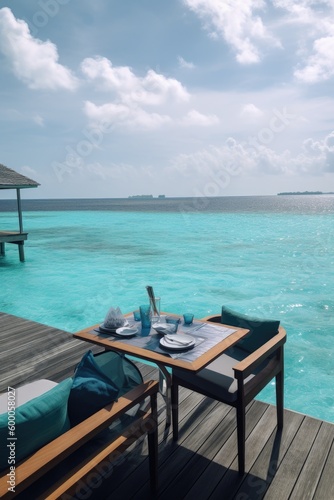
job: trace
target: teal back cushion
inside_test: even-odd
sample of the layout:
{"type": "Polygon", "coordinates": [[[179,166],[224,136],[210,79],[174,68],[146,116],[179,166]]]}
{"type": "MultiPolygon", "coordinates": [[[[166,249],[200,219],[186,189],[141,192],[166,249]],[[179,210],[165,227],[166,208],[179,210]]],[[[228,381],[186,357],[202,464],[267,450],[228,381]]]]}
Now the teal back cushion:
{"type": "MultiPolygon", "coordinates": [[[[70,429],[70,423],[67,411],[68,399],[72,385],[72,377],[60,383],[55,387],[43,394],[31,400],[15,409],[15,437],[18,438],[14,441],[16,462],[24,458],[65,432],[70,429]]],[[[10,442],[8,432],[8,413],[0,414],[0,445],[1,449],[0,462],[0,469],[4,469],[8,467],[8,458],[9,448],[5,446],[10,442]]]]}
{"type": "Polygon", "coordinates": [[[70,394],[68,404],[68,410],[71,426],[75,426],[105,406],[117,399],[119,392],[117,385],[108,377],[95,361],[94,356],[90,350],[83,357],[76,369],[70,394]]]}
{"type": "Polygon", "coordinates": [[[275,320],[264,319],[243,315],[224,306],[222,307],[221,322],[224,324],[249,329],[250,333],[243,339],[239,341],[237,345],[249,353],[253,352],[278,333],[280,322],[281,321],[275,320]]]}
{"type": "Polygon", "coordinates": [[[75,372],[74,377],[73,384],[69,398],[69,402],[68,409],[71,426],[76,425],[100,409],[116,400],[120,396],[140,384],[143,380],[140,372],[136,366],[126,358],[118,353],[111,351],[107,351],[94,356],[90,350],[83,357],[75,372]]]}

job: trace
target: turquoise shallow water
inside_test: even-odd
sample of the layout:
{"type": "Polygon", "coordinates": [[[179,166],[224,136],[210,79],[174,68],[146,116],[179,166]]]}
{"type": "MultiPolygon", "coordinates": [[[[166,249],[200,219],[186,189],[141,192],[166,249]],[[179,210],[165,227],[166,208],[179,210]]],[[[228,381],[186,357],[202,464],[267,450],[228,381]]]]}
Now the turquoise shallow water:
{"type": "MultiPolygon", "coordinates": [[[[333,313],[334,309],[333,238],[333,211],[278,211],[177,211],[65,210],[43,211],[24,212],[24,225],[30,236],[25,246],[26,263],[19,263],[17,248],[13,245],[6,245],[6,256],[0,259],[1,293],[0,310],[74,332],[79,329],[102,320],[110,306],[120,306],[123,312],[130,311],[147,302],[145,286],[150,283],[161,297],[162,309],[179,313],[192,312],[198,317],[219,312],[222,304],[252,315],[280,319],[287,331],[285,407],[334,422],[333,362],[334,350],[333,313]]],[[[9,229],[18,226],[15,212],[0,212],[0,228],[9,229]]],[[[273,387],[266,387],[259,399],[274,403],[273,387]]]]}

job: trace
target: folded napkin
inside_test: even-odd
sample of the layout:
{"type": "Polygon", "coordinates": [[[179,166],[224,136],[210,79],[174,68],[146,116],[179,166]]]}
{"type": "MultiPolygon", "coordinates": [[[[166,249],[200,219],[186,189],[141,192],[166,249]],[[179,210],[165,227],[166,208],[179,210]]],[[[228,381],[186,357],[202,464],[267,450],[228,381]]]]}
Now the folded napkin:
{"type": "Polygon", "coordinates": [[[184,338],[186,337],[185,335],[182,339],[180,336],[173,334],[175,335],[165,335],[164,339],[168,342],[166,343],[176,344],[182,346],[187,346],[193,343],[194,343],[194,339],[191,337],[188,339],[184,338]]]}
{"type": "Polygon", "coordinates": [[[111,307],[108,312],[106,316],[104,321],[103,326],[108,329],[116,329],[120,327],[124,326],[126,320],[125,319],[119,307],[115,308],[111,307]]]}

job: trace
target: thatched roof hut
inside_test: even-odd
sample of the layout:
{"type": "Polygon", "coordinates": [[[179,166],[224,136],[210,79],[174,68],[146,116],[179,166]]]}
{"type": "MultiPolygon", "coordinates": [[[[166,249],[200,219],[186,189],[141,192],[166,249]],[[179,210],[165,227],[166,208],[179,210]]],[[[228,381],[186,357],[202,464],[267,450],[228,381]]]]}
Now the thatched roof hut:
{"type": "Polygon", "coordinates": [[[1,164],[0,165],[0,189],[16,189],[17,197],[17,202],[19,221],[19,232],[15,231],[0,231],[0,255],[5,256],[5,243],[13,243],[18,245],[20,260],[24,261],[24,252],[23,248],[24,242],[27,239],[28,233],[23,232],[22,212],[21,205],[20,189],[29,188],[35,188],[39,186],[39,183],[1,164]]]}
{"type": "Polygon", "coordinates": [[[0,165],[0,189],[14,189],[31,188],[39,186],[39,183],[1,164],[0,165]]]}

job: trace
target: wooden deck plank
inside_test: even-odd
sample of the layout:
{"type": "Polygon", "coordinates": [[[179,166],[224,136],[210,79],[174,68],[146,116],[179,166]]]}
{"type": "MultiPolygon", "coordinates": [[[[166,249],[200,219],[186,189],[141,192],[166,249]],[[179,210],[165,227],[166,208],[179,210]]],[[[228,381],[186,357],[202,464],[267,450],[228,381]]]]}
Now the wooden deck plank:
{"type": "MultiPolygon", "coordinates": [[[[310,451],[308,455],[302,471],[298,478],[298,479],[292,492],[292,495],[297,498],[301,498],[308,500],[313,498],[323,470],[333,443],[334,437],[334,427],[324,422],[321,426],[310,451]]],[[[333,476],[332,478],[332,484],[333,482],[333,476]]]]}
{"type": "MultiPolygon", "coordinates": [[[[187,498],[189,490],[189,485],[204,474],[212,463],[218,453],[229,439],[235,430],[235,424],[234,411],[230,408],[226,407],[222,408],[222,405],[217,405],[214,411],[210,412],[209,418],[201,425],[202,432],[200,436],[198,431],[194,430],[191,436],[180,445],[185,449],[184,455],[189,457],[182,470],[178,470],[178,460],[175,465],[177,472],[167,486],[165,490],[160,493],[160,499],[168,499],[173,491],[177,491],[180,498],[187,498]]],[[[202,494],[201,484],[197,483],[195,490],[197,498],[202,498],[202,494]]],[[[205,482],[204,488],[207,494],[209,483],[212,488],[212,480],[205,482]]],[[[215,479],[219,475],[216,470],[214,476],[210,479],[215,479]]],[[[220,468],[224,474],[224,469],[220,468]]],[[[190,497],[194,497],[192,492],[190,497]]]]}
{"type": "Polygon", "coordinates": [[[334,481],[333,477],[334,465],[334,442],[332,441],[331,448],[319,482],[315,491],[314,500],[333,499],[334,497],[334,481]]]}
{"type": "MultiPolygon", "coordinates": [[[[93,346],[88,346],[86,342],[75,340],[70,333],[35,322],[2,313],[0,313],[0,334],[1,352],[0,375],[0,392],[5,391],[9,385],[17,387],[22,384],[41,378],[49,378],[58,382],[71,375],[75,366],[80,360],[83,354],[93,346]]],[[[95,352],[100,349],[93,348],[95,352]]]]}
{"type": "MultiPolygon", "coordinates": [[[[215,464],[218,464],[224,468],[224,474],[221,474],[216,480],[215,487],[208,497],[209,498],[222,498],[222,495],[226,495],[226,498],[232,497],[239,487],[243,478],[238,474],[237,445],[237,435],[235,431],[227,442],[227,446],[222,447],[214,460],[215,464]]],[[[246,415],[246,457],[248,452],[247,441],[251,434],[267,409],[267,405],[258,401],[257,404],[250,405],[246,415]]],[[[258,436],[259,440],[262,436],[258,436]]]]}
{"type": "MultiPolygon", "coordinates": [[[[334,497],[334,425],[285,409],[285,423],[282,433],[276,433],[276,408],[260,401],[253,401],[247,409],[246,474],[240,478],[237,466],[237,444],[235,410],[229,407],[180,387],[180,427],[179,442],[173,442],[171,430],[165,428],[165,404],[162,397],[158,396],[159,431],[159,500],[191,500],[195,499],[256,500],[262,499],[327,500],[334,497]]],[[[1,390],[6,390],[7,385],[18,385],[37,378],[44,377],[59,381],[72,374],[75,366],[91,345],[73,339],[71,333],[0,312],[0,341],[2,347],[0,369],[1,390]]],[[[102,500],[146,500],[150,497],[146,440],[141,440],[115,462],[109,476],[98,490],[92,489],[90,498],[102,500]]],[[[158,377],[158,370],[150,365],[139,363],[140,369],[145,379],[158,377]]]]}
{"type": "Polygon", "coordinates": [[[296,482],[304,466],[308,454],[319,431],[321,424],[320,420],[309,418],[304,418],[301,425],[298,430],[295,437],[287,451],[273,479],[265,496],[266,500],[285,500],[289,499],[296,482]]]}

